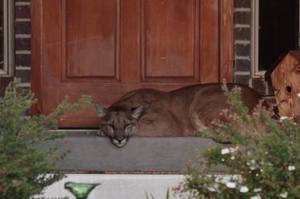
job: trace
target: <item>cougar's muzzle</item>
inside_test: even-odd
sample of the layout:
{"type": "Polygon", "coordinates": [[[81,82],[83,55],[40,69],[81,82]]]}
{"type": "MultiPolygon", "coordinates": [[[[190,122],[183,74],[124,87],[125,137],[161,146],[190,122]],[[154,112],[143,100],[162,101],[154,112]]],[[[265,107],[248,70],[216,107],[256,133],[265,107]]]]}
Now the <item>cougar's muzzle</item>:
{"type": "Polygon", "coordinates": [[[112,144],[119,148],[120,148],[124,147],[127,143],[129,139],[128,137],[123,137],[119,138],[111,138],[111,140],[112,144]]]}

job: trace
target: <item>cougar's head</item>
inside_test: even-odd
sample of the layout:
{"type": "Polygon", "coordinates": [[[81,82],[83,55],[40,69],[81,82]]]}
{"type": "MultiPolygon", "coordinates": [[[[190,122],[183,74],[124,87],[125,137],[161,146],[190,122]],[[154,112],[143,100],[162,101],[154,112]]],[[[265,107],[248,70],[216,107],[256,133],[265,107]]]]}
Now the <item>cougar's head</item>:
{"type": "Polygon", "coordinates": [[[110,138],[112,144],[120,148],[126,145],[130,137],[131,136],[136,132],[137,124],[137,123],[143,112],[144,108],[141,106],[136,107],[128,110],[128,108],[120,107],[114,107],[104,108],[99,105],[96,105],[96,110],[98,115],[101,119],[101,121],[100,130],[102,134],[110,138]]]}

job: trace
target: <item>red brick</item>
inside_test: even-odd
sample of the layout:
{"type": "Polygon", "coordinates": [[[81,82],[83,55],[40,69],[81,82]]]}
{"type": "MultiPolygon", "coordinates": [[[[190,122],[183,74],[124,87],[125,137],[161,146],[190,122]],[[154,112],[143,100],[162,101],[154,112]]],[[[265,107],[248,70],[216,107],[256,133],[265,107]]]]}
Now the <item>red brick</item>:
{"type": "Polygon", "coordinates": [[[251,6],[251,0],[235,0],[234,2],[234,6],[237,8],[250,8],[251,6]]]}
{"type": "Polygon", "coordinates": [[[234,33],[234,35],[235,39],[240,40],[250,40],[251,36],[251,29],[249,28],[235,28],[234,33]]]}
{"type": "Polygon", "coordinates": [[[245,85],[247,85],[248,87],[250,76],[239,75],[235,75],[234,78],[234,82],[237,83],[245,85]]]}
{"type": "Polygon", "coordinates": [[[15,22],[15,33],[18,34],[31,34],[31,23],[29,22],[15,22]]]}
{"type": "Polygon", "coordinates": [[[31,48],[31,39],[29,38],[16,38],[15,41],[15,50],[30,50],[31,48]]]}
{"type": "Polygon", "coordinates": [[[16,6],[15,9],[15,17],[18,18],[30,18],[30,6],[16,6]]]}
{"type": "Polygon", "coordinates": [[[18,66],[31,66],[31,55],[15,55],[15,65],[18,66]]]}
{"type": "Polygon", "coordinates": [[[251,24],[251,12],[236,12],[234,15],[234,22],[237,24],[251,24]]]}
{"type": "Polygon", "coordinates": [[[249,56],[251,51],[251,49],[250,45],[238,44],[237,43],[234,47],[235,53],[237,56],[249,56]]]}
{"type": "Polygon", "coordinates": [[[236,59],[235,62],[235,66],[237,67],[239,67],[237,68],[236,67],[237,71],[250,71],[251,63],[251,61],[249,60],[240,59],[236,59]],[[238,69],[238,68],[240,68],[241,69],[238,69]]]}
{"type": "Polygon", "coordinates": [[[21,79],[21,82],[30,82],[31,80],[31,71],[29,70],[16,70],[15,77],[16,75],[16,77],[21,79]]]}

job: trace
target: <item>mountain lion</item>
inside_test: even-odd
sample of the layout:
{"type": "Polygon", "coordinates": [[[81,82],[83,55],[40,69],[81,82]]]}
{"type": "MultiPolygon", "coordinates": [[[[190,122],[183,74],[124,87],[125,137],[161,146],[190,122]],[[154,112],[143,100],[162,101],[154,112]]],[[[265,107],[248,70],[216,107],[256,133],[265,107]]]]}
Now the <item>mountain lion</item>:
{"type": "MultiPolygon", "coordinates": [[[[123,147],[127,142],[130,136],[134,135],[145,136],[194,136],[198,132],[207,128],[213,120],[218,118],[222,110],[228,108],[227,99],[222,88],[222,84],[202,84],[189,86],[168,92],[151,89],[142,89],[131,91],[107,108],[97,105],[96,108],[98,116],[101,118],[100,133],[103,135],[108,136],[113,144],[118,147],[123,147]]],[[[229,84],[226,86],[230,89],[236,86],[241,88],[242,99],[245,105],[251,110],[256,106],[261,98],[257,92],[250,88],[245,86],[233,84],[229,84]]]]}

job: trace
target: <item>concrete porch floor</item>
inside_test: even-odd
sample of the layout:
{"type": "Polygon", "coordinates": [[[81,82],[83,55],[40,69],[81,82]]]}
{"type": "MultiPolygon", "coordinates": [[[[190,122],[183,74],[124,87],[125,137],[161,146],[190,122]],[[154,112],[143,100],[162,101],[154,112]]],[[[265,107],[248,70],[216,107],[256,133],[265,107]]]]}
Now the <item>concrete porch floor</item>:
{"type": "MultiPolygon", "coordinates": [[[[70,150],[70,152],[65,159],[57,163],[58,167],[66,173],[146,173],[150,174],[157,173],[170,173],[181,174],[185,172],[187,162],[195,162],[201,158],[201,154],[209,148],[214,147],[215,143],[211,140],[198,137],[132,137],[129,141],[127,145],[122,148],[118,148],[111,144],[109,139],[105,137],[100,137],[95,135],[95,131],[73,130],[69,130],[65,132],[67,135],[64,139],[56,141],[61,151],[66,150],[70,150]]],[[[222,168],[216,168],[215,171],[222,171],[222,168]]]]}

